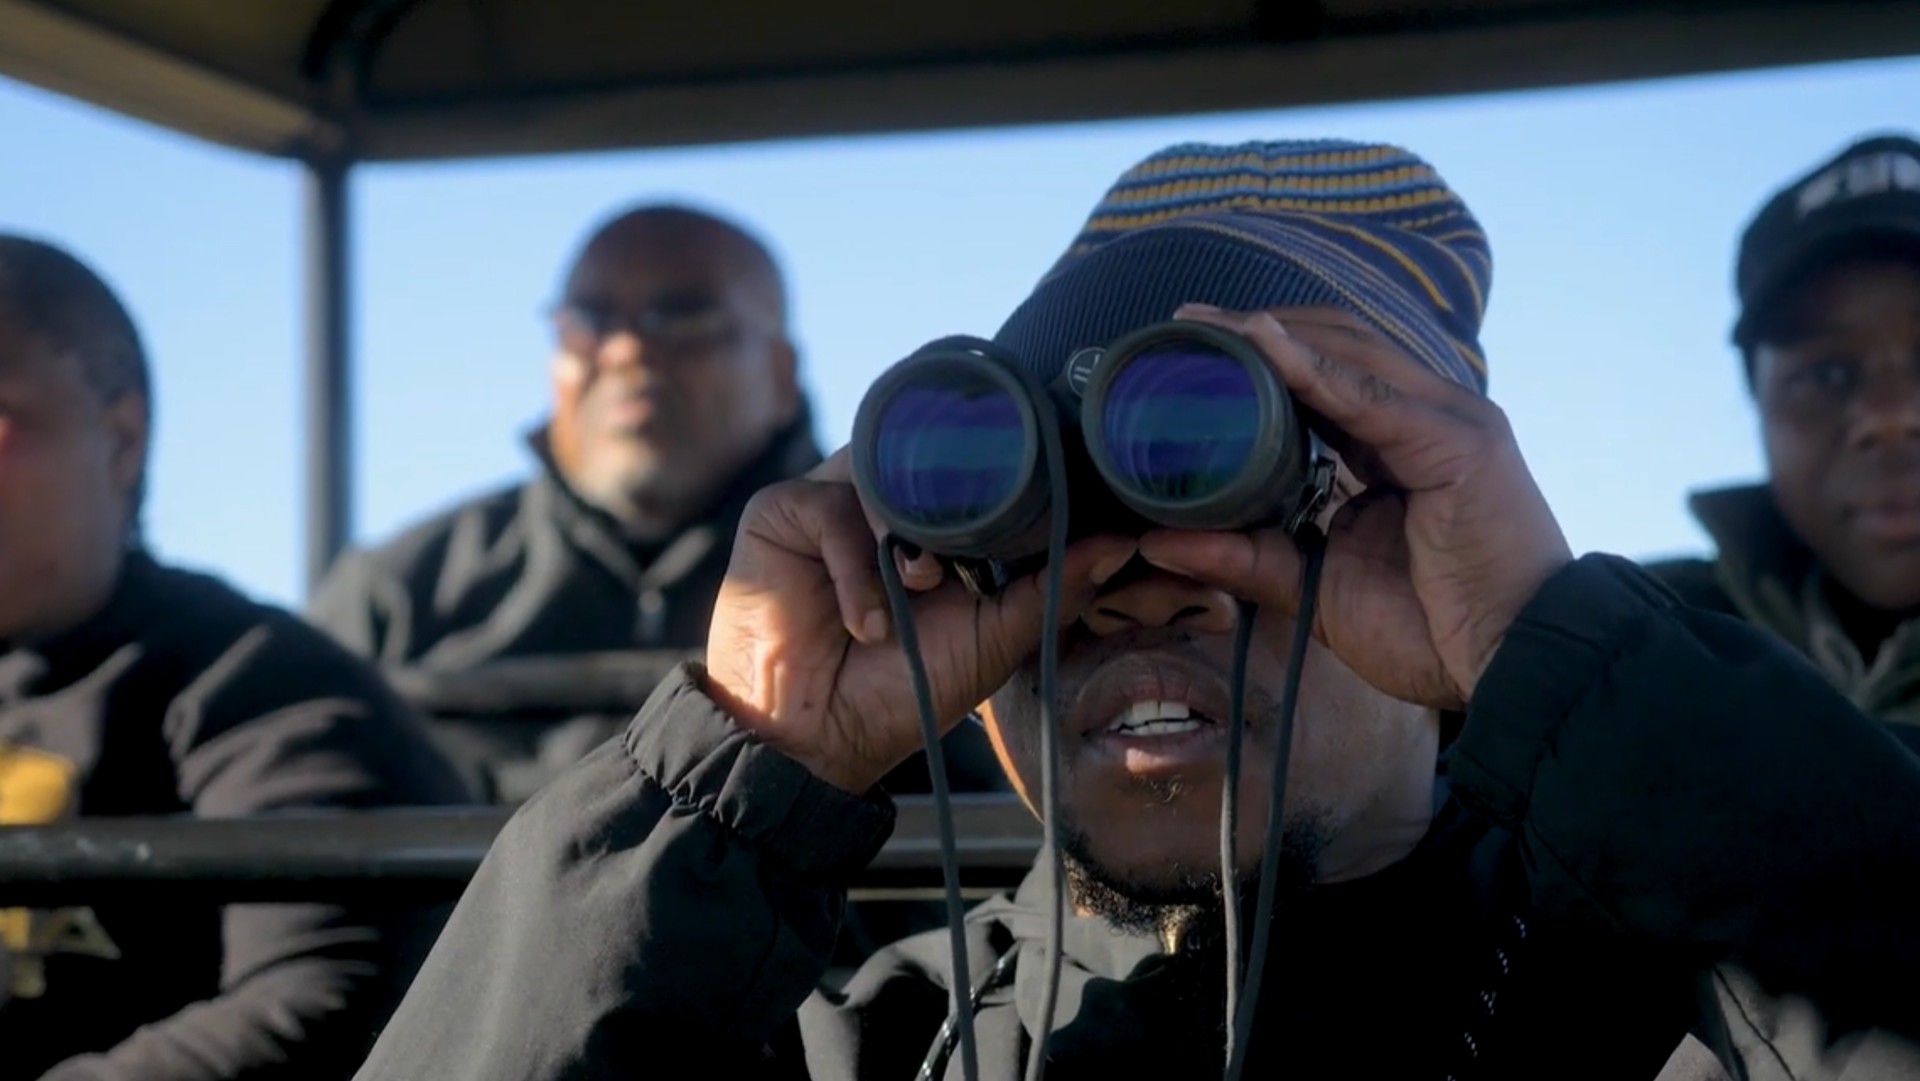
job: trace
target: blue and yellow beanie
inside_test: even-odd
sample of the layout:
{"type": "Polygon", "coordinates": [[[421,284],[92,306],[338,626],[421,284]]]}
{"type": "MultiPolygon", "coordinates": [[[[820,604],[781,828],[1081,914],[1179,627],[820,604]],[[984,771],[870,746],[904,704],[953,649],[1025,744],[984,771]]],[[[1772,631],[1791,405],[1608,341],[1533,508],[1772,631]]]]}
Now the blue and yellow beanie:
{"type": "Polygon", "coordinates": [[[1161,150],[1127,171],[1107,192],[1072,245],[995,336],[1046,381],[1079,349],[1104,345],[1135,329],[1170,318],[1181,304],[1197,301],[1234,311],[1317,304],[1344,309],[1363,319],[1431,368],[1484,394],[1488,372],[1478,339],[1491,282],[1491,254],[1487,239],[1465,204],[1424,160],[1398,147],[1333,140],[1252,142],[1235,146],[1184,144],[1161,150]]]}

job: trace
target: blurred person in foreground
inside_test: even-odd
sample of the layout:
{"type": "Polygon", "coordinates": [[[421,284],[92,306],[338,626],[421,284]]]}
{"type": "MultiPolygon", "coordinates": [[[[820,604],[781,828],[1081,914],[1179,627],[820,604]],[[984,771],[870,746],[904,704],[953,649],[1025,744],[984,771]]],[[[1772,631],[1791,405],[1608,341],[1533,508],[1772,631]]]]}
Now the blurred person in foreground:
{"type": "MultiPolygon", "coordinates": [[[[1920,766],[1771,634],[1686,606],[1625,559],[1573,555],[1486,386],[1478,336],[1492,269],[1487,241],[1467,208],[1422,160],[1394,147],[1325,141],[1169,147],[1121,177],[1070,250],[995,336],[1043,382],[1078,352],[1178,315],[1237,333],[1262,355],[1340,450],[1345,483],[1324,516],[1325,563],[1291,751],[1268,974],[1254,1019],[1246,1077],[1655,1078],[1689,1030],[1719,1049],[1698,978],[1711,963],[1736,957],[1770,984],[1809,994],[1842,1026],[1889,1018],[1920,1032],[1920,878],[1920,766]],[[1442,712],[1466,713],[1439,771],[1442,712]]],[[[879,1080],[962,1075],[944,1031],[953,997],[947,937],[929,933],[882,951],[843,989],[818,987],[849,882],[889,835],[894,813],[876,782],[917,747],[917,706],[879,581],[875,537],[843,454],[752,501],[709,632],[707,661],[678,671],[628,729],[518,811],[359,1077],[366,1081],[644,1076],[681,1053],[726,1076],[879,1080]]],[[[1045,1021],[1049,868],[1044,861],[1017,894],[982,903],[966,920],[982,1077],[1008,1081],[1042,1040],[1050,1079],[1218,1075],[1226,1042],[1220,826],[1236,600],[1255,601],[1235,875],[1244,904],[1266,839],[1267,784],[1303,555],[1283,531],[1150,532],[1082,536],[1065,551],[1058,708],[1062,735],[1061,834],[1072,889],[1057,1010],[1045,1021]]],[[[926,556],[904,567],[939,722],[953,726],[981,702],[1005,768],[1031,806],[1039,801],[1043,588],[1032,574],[981,600],[926,556]]]]}
{"type": "MultiPolygon", "coordinates": [[[[1863,138],[1783,187],[1755,214],[1742,237],[1735,276],[1742,309],[1734,331],[1759,418],[1768,476],[1762,482],[1695,493],[1690,505],[1719,550],[1713,560],[1673,560],[1649,568],[1692,604],[1747,620],[1789,641],[1861,710],[1884,721],[1894,736],[1920,752],[1920,458],[1920,140],[1891,135],[1863,138]]],[[[1849,1079],[1920,1076],[1920,1058],[1863,1035],[1826,1047],[1819,1012],[1807,1001],[1766,997],[1744,973],[1728,969],[1716,977],[1752,1078],[1849,1079]]]]}
{"type": "MultiPolygon", "coordinates": [[[[594,229],[567,270],[553,318],[552,413],[525,440],[537,468],[531,480],[474,499],[408,529],[379,548],[345,554],[309,603],[308,618],[387,671],[473,676],[497,662],[651,650],[696,651],[701,648],[743,509],[760,487],[800,475],[821,462],[789,326],[787,287],[770,249],[739,224],[676,205],[645,205],[616,214],[594,229]]],[[[517,803],[627,723],[635,702],[581,717],[543,703],[530,713],[438,722],[445,743],[498,802],[517,803]]],[[[956,788],[994,787],[999,781],[983,734],[969,725],[947,742],[956,788]]],[[[925,791],[924,767],[915,761],[893,778],[894,791],[925,791]]]]}
{"type": "MultiPolygon", "coordinates": [[[[15,826],[133,815],[229,818],[272,812],[455,804],[469,796],[418,724],[372,670],[291,614],[252,602],[213,578],[162,565],[148,552],[139,529],[150,443],[152,380],[140,337],[126,310],[102,280],[64,250],[34,239],[0,234],[0,824],[15,826]]],[[[295,904],[217,906],[156,899],[118,888],[75,908],[0,910],[0,1074],[25,1081],[289,1081],[348,1077],[391,1007],[444,911],[295,904]]]]}

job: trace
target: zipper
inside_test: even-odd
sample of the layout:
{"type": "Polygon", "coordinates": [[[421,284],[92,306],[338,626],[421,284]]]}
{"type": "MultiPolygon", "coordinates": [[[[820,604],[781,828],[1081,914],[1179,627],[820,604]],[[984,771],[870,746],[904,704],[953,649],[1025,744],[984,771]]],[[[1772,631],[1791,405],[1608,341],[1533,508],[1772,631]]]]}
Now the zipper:
{"type": "Polygon", "coordinates": [[[667,611],[666,598],[658,586],[648,586],[639,593],[636,609],[635,633],[639,646],[655,646],[664,635],[667,611]]]}

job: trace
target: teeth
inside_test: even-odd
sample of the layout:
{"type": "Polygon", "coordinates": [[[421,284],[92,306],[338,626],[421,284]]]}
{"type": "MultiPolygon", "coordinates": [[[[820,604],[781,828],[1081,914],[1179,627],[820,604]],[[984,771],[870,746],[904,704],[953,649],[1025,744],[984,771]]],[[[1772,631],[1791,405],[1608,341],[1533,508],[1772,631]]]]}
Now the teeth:
{"type": "Polygon", "coordinates": [[[1148,722],[1119,729],[1117,734],[1128,737],[1141,737],[1180,734],[1197,730],[1205,726],[1203,722],[1192,720],[1148,722]]]}
{"type": "Polygon", "coordinates": [[[1107,732],[1139,737],[1180,734],[1197,730],[1206,724],[1203,720],[1193,718],[1190,708],[1184,702],[1143,701],[1135,703],[1106,727],[1107,732]]]}
{"type": "Polygon", "coordinates": [[[1124,720],[1128,725],[1163,720],[1184,720],[1191,717],[1191,710],[1185,702],[1144,701],[1133,704],[1124,720]]]}

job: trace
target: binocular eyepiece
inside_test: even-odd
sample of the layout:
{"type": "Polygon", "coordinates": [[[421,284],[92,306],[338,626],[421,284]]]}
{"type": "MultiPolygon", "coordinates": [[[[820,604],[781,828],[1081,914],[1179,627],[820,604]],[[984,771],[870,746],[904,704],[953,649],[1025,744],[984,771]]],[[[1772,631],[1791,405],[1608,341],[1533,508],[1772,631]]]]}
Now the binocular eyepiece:
{"type": "Polygon", "coordinates": [[[1054,505],[1045,455],[1056,446],[1065,456],[1071,534],[1138,533],[1155,526],[1199,530],[1231,530],[1278,525],[1292,532],[1313,519],[1332,494],[1333,461],[1265,357],[1248,340],[1208,324],[1172,320],[1142,328],[1104,347],[1081,349],[1050,379],[1042,379],[1029,361],[985,340],[958,336],[929,343],[884,373],[868,391],[856,414],[851,451],[854,481],[862,499],[895,537],[946,560],[975,593],[989,593],[1046,556],[1049,521],[1054,505]]]}

